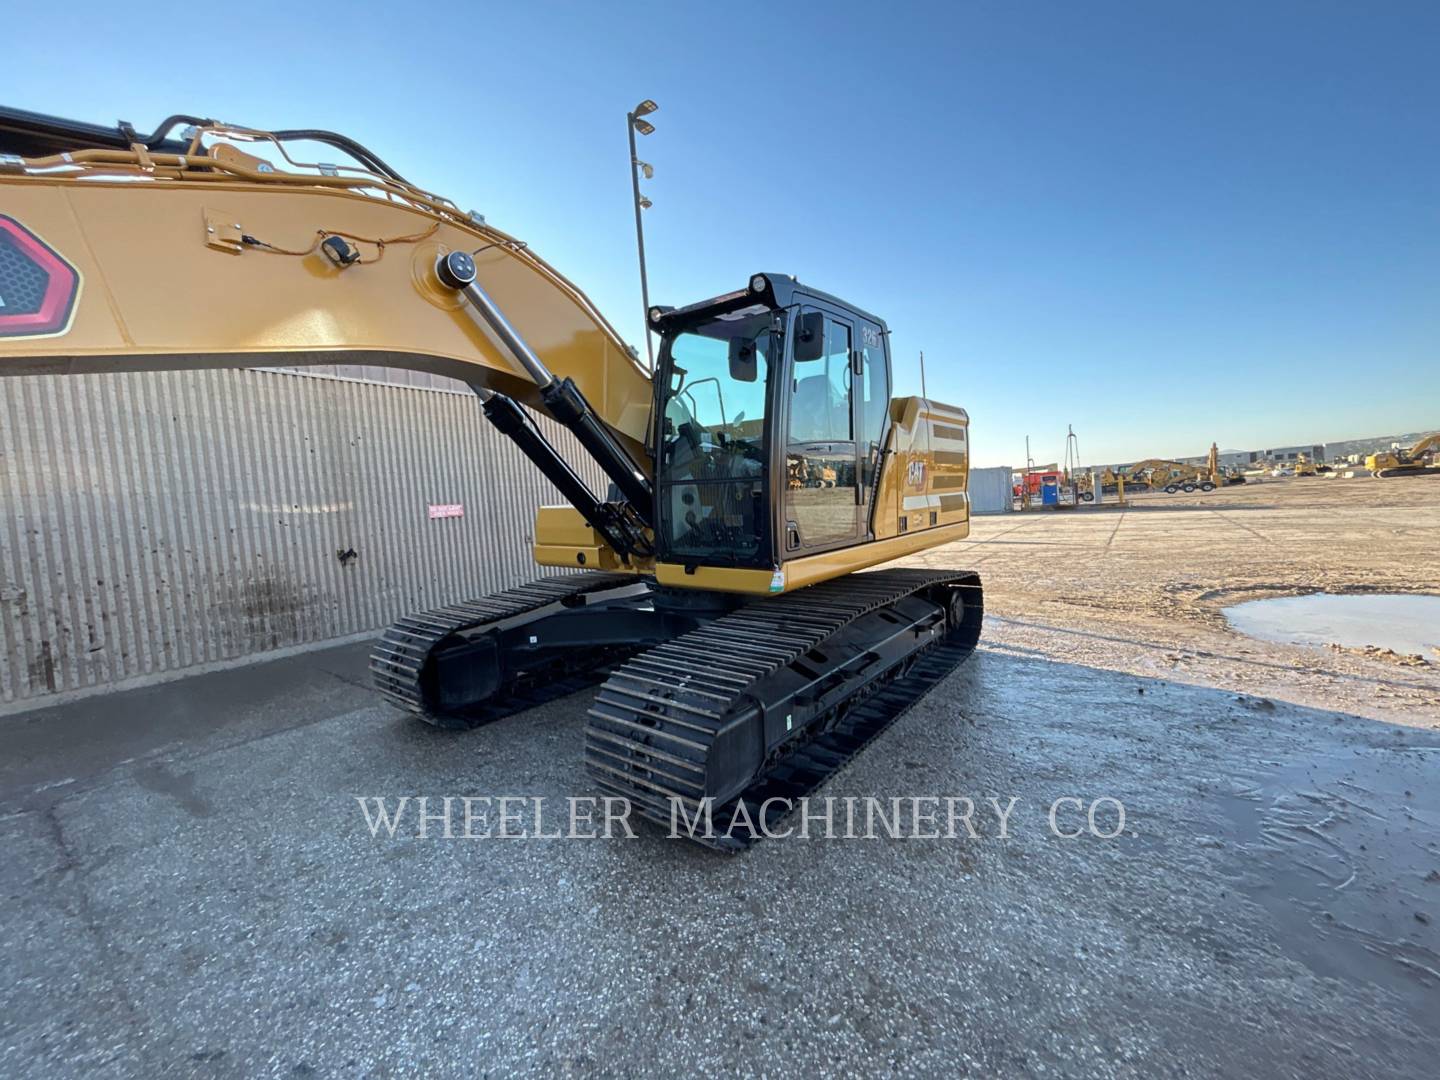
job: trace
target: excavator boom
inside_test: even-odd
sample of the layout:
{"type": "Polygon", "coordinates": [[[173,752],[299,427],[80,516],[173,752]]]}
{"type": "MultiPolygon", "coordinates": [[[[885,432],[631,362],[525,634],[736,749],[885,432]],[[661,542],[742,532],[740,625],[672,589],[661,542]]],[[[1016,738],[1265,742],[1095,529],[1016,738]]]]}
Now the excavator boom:
{"type": "Polygon", "coordinates": [[[583,292],[521,242],[433,195],[383,173],[323,165],[311,172],[290,161],[278,136],[230,126],[207,126],[170,150],[75,148],[28,159],[4,150],[34,143],[17,136],[14,110],[0,110],[0,249],[20,267],[24,251],[43,249],[70,274],[72,294],[59,323],[28,325],[14,300],[0,311],[0,375],[352,363],[417,369],[497,390],[535,408],[543,408],[537,385],[485,326],[453,315],[465,302],[437,279],[435,264],[452,250],[473,253],[477,278],[546,366],[571,378],[604,422],[643,457],[651,409],[650,376],[583,292]],[[235,147],[239,141],[280,159],[279,165],[235,147]]]}

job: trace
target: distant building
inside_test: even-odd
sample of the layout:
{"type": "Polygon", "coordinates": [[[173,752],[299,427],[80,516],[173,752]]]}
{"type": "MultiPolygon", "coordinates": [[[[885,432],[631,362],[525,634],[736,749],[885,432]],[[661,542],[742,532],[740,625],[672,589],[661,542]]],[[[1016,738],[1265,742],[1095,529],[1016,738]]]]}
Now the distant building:
{"type": "MultiPolygon", "coordinates": [[[[1252,451],[1221,451],[1218,456],[1218,463],[1222,470],[1233,468],[1249,469],[1267,464],[1292,463],[1298,460],[1298,455],[1303,454],[1312,462],[1316,463],[1325,461],[1326,448],[1324,444],[1311,444],[1252,451]]],[[[1203,465],[1208,464],[1208,455],[1198,455],[1174,459],[1186,464],[1203,465]]]]}
{"type": "Polygon", "coordinates": [[[1268,449],[1259,452],[1261,460],[1278,463],[1285,462],[1295,462],[1302,453],[1312,462],[1317,463],[1325,461],[1325,446],[1321,444],[1312,444],[1268,449]]]}
{"type": "MultiPolygon", "coordinates": [[[[1239,469],[1246,470],[1295,463],[1302,454],[1313,463],[1362,463],[1367,454],[1389,449],[1393,445],[1410,446],[1425,436],[1426,431],[1339,441],[1323,444],[1305,444],[1257,450],[1225,450],[1218,453],[1218,464],[1222,470],[1239,469]]],[[[1083,466],[1081,471],[1112,469],[1119,474],[1127,473],[1131,462],[1109,465],[1083,466]]],[[[1204,466],[1208,463],[1208,453],[1170,459],[1184,464],[1204,466]]]]}
{"type": "MultiPolygon", "coordinates": [[[[1218,457],[1218,464],[1222,470],[1233,468],[1248,468],[1258,463],[1261,459],[1262,451],[1242,451],[1228,450],[1219,452],[1218,457]]],[[[1184,464],[1204,466],[1208,464],[1209,458],[1208,454],[1184,457],[1174,459],[1184,464]]]]}

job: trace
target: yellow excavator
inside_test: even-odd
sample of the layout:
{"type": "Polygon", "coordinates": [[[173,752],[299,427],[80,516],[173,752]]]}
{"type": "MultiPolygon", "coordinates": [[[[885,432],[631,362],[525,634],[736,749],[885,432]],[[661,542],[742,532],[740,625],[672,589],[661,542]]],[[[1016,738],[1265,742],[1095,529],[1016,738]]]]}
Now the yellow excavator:
{"type": "MultiPolygon", "coordinates": [[[[1093,471],[1081,469],[1076,473],[1075,482],[1079,498],[1084,502],[1093,502],[1095,498],[1093,471]]],[[[1120,475],[1107,465],[1101,474],[1100,481],[1102,495],[1117,494],[1119,489],[1120,475]]]]}
{"type": "Polygon", "coordinates": [[[481,412],[549,479],[566,502],[539,509],[533,536],[536,563],[566,572],[403,618],[383,632],[371,658],[374,683],[385,699],[438,727],[472,727],[573,689],[578,675],[599,684],[584,733],[583,761],[595,787],[668,826],[676,809],[744,825],[709,838],[715,846],[745,846],[832,774],[975,649],[982,621],[981,579],[968,569],[868,569],[969,535],[969,422],[965,410],[916,397],[894,398],[887,326],[878,316],[780,273],[757,273],[726,294],[646,313],[661,348],[649,372],[581,291],[522,242],[413,184],[355,140],[320,130],[262,131],[189,116],[169,117],[150,134],[0,109],[0,375],[356,363],[417,369],[463,380],[479,398],[481,412]],[[561,423],[610,480],[608,493],[595,492],[543,434],[530,409],[561,423]],[[342,164],[300,161],[302,144],[343,155],[342,164]]]}
{"type": "Polygon", "coordinates": [[[1394,444],[1390,450],[1367,456],[1364,464],[1374,477],[1383,478],[1420,475],[1440,474],[1440,432],[1436,432],[1421,439],[1408,448],[1394,444]]]}
{"type": "Polygon", "coordinates": [[[1166,459],[1146,459],[1130,465],[1126,473],[1127,486],[1134,480],[1141,480],[1147,484],[1151,490],[1161,490],[1171,494],[1182,491],[1191,493],[1197,490],[1208,492],[1213,491],[1218,485],[1218,466],[1213,445],[1208,466],[1197,466],[1166,459]]]}

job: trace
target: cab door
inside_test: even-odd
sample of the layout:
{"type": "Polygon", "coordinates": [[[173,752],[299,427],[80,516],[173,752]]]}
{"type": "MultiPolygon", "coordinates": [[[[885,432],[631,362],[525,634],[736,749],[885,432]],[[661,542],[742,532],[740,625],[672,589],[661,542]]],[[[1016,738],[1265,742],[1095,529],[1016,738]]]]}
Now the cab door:
{"type": "Polygon", "coordinates": [[[854,383],[853,398],[854,420],[859,458],[859,496],[862,539],[873,539],[874,510],[883,450],[888,436],[891,389],[890,366],[886,333],[880,325],[857,315],[856,322],[857,339],[854,344],[854,383]]]}
{"type": "Polygon", "coordinates": [[[861,509],[860,449],[856,434],[854,320],[833,311],[815,306],[803,306],[795,323],[787,393],[785,457],[785,552],[787,556],[852,544],[860,537],[865,526],[861,509]]]}

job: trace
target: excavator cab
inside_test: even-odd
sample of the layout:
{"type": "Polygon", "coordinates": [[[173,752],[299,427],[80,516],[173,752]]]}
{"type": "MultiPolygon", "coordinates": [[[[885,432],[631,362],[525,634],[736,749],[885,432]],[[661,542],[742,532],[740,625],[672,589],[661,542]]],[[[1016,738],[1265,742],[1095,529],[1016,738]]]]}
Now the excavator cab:
{"type": "Polygon", "coordinates": [[[656,385],[656,558],[662,562],[696,566],[771,569],[790,559],[874,540],[874,514],[879,463],[890,424],[890,365],[883,322],[847,304],[781,275],[756,274],[745,289],[680,309],[653,309],[649,318],[663,338],[656,385]]]}
{"type": "Polygon", "coordinates": [[[787,314],[757,305],[758,310],[724,317],[704,316],[677,326],[664,339],[657,382],[663,400],[658,411],[658,441],[654,456],[657,468],[657,554],[672,561],[722,566],[767,566],[774,560],[769,497],[771,372],[783,364],[787,314]]]}

